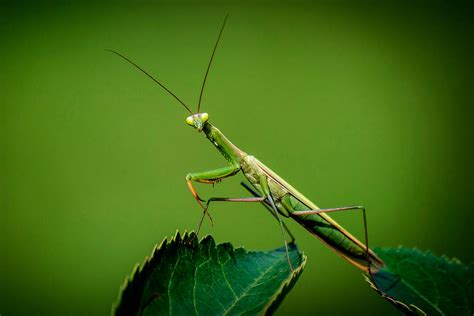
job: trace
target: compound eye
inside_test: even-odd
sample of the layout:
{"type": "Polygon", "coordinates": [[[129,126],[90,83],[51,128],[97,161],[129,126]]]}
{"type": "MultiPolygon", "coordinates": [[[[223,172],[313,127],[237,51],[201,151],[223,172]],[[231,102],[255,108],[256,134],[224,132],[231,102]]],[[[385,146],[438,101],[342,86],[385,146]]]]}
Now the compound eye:
{"type": "Polygon", "coordinates": [[[194,124],[194,121],[193,116],[188,116],[186,119],[186,123],[191,126],[195,125],[194,124]]]}
{"type": "Polygon", "coordinates": [[[203,123],[207,121],[209,117],[208,113],[203,113],[202,112],[201,117],[203,123]]]}

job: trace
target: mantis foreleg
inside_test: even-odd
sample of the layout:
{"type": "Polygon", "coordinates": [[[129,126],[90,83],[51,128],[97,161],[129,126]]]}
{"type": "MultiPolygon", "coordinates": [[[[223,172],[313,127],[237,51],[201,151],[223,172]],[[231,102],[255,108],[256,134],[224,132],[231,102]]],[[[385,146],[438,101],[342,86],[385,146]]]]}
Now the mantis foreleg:
{"type": "MultiPolygon", "coordinates": [[[[240,165],[231,165],[225,167],[197,173],[191,173],[187,174],[186,179],[187,184],[192,194],[202,209],[204,214],[207,214],[212,224],[212,218],[208,212],[206,207],[201,203],[206,201],[200,198],[192,183],[192,181],[209,184],[213,184],[220,181],[225,178],[233,175],[237,173],[240,169],[240,165]]],[[[199,226],[199,228],[202,222],[201,219],[199,226]]]]}

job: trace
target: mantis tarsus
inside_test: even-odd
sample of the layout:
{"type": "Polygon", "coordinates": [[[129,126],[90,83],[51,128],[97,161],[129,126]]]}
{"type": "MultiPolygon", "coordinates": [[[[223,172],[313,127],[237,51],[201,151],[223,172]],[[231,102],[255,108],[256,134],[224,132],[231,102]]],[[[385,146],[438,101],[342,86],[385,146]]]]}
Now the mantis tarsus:
{"type": "MultiPolygon", "coordinates": [[[[186,123],[195,128],[198,132],[202,132],[224,157],[229,164],[224,167],[203,172],[189,173],[186,177],[186,182],[195,199],[202,209],[203,214],[198,226],[197,233],[206,214],[213,221],[208,211],[211,202],[255,202],[264,204],[278,221],[284,239],[287,246],[284,230],[288,232],[293,242],[293,237],[280,217],[292,218],[338,254],[355,266],[370,275],[384,266],[383,261],[368,247],[367,230],[367,224],[364,207],[355,206],[321,209],[295,189],[277,174],[253,156],[246,153],[230,142],[219,129],[209,123],[209,115],[201,111],[201,103],[206,80],[227,19],[227,15],[221,28],[210,58],[202,84],[196,113],[193,113],[187,105],[166,87],[147,72],[128,58],[117,52],[110,50],[140,70],[177,100],[191,114],[186,119],[186,123]],[[194,187],[193,182],[213,184],[238,173],[241,170],[252,186],[242,184],[252,195],[251,197],[227,198],[211,198],[206,201],[200,197],[194,187]],[[365,243],[361,242],[331,218],[327,213],[348,210],[361,210],[363,214],[365,233],[365,243]]],[[[287,248],[287,256],[290,268],[293,269],[289,260],[287,248]]]]}

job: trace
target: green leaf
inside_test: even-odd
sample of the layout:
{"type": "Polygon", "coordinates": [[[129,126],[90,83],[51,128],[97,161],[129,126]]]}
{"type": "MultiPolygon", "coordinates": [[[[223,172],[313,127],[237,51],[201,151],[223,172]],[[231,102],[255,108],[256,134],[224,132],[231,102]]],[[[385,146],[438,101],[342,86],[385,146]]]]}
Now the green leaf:
{"type": "Polygon", "coordinates": [[[448,315],[473,315],[474,311],[474,264],[464,265],[459,260],[436,256],[429,251],[425,252],[415,249],[400,247],[396,248],[379,248],[373,249],[387,265],[367,279],[374,289],[398,308],[407,314],[448,315]]]}
{"type": "Polygon", "coordinates": [[[272,313],[277,307],[295,283],[302,271],[307,258],[293,245],[289,245],[289,253],[294,272],[290,271],[284,247],[266,252],[257,252],[247,251],[242,248],[234,249],[230,243],[216,245],[211,236],[204,237],[198,244],[193,233],[182,236],[178,233],[171,241],[164,240],[161,245],[155,248],[150,258],[146,258],[142,268],[136,267],[130,277],[125,280],[120,292],[118,302],[112,309],[113,315],[198,315],[226,314],[231,315],[272,313]]]}

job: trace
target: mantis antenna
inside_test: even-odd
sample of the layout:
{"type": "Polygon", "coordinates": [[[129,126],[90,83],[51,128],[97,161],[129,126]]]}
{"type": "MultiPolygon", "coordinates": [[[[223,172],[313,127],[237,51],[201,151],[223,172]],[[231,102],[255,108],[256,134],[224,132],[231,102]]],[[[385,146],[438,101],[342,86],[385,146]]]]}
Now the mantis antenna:
{"type": "Polygon", "coordinates": [[[211,57],[209,61],[208,65],[203,81],[200,93],[197,110],[197,113],[200,113],[201,103],[204,89],[209,71],[218,45],[223,31],[228,17],[228,13],[224,19],[224,21],[220,30],[217,40],[213,49],[211,57]]]}
{"type": "Polygon", "coordinates": [[[172,96],[185,107],[190,114],[192,114],[192,112],[186,104],[172,92],[156,79],[142,68],[135,63],[131,60],[123,55],[117,52],[110,49],[106,49],[106,50],[115,54],[122,58],[137,68],[151,79],[160,86],[167,92],[172,96]]]}

